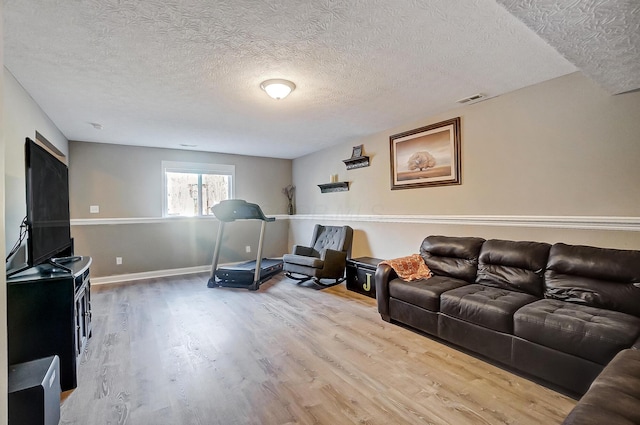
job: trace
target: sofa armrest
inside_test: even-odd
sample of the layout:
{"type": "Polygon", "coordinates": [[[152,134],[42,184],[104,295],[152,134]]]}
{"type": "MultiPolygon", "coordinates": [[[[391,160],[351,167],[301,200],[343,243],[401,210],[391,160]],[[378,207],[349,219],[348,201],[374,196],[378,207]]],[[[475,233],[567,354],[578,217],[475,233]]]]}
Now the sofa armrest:
{"type": "Polygon", "coordinates": [[[389,300],[390,296],[389,291],[389,282],[393,279],[397,278],[397,274],[392,267],[386,264],[379,264],[376,270],[375,277],[376,295],[378,310],[383,320],[390,321],[389,304],[389,300]]]}
{"type": "Polygon", "coordinates": [[[593,424],[624,425],[640,423],[640,351],[627,349],[618,353],[593,382],[588,390],[565,419],[562,425],[582,425],[593,424]]]}

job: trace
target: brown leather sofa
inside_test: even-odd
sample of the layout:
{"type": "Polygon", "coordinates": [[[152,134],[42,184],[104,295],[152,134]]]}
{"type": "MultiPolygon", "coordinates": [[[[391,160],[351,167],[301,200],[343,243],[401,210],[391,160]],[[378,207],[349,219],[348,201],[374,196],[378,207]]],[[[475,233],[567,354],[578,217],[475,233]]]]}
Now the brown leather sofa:
{"type": "Polygon", "coordinates": [[[640,350],[627,349],[619,352],[592,384],[588,391],[580,400],[561,425],[627,425],[640,424],[640,350]]]}
{"type": "Polygon", "coordinates": [[[375,276],[378,310],[384,320],[408,326],[464,348],[572,395],[583,395],[602,370],[619,351],[632,347],[640,348],[640,251],[620,250],[573,245],[484,239],[469,237],[428,236],[421,244],[420,254],[434,275],[429,279],[407,282],[398,278],[391,266],[379,264],[375,276]]]}

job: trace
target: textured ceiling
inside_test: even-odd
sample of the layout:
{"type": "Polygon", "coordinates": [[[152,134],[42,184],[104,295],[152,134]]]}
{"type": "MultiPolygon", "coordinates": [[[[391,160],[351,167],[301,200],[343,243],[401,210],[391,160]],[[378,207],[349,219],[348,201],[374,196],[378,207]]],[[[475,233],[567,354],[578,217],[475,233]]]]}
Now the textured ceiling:
{"type": "MultiPolygon", "coordinates": [[[[561,40],[570,35],[559,23],[549,27],[536,22],[550,18],[548,11],[555,2],[504,2],[505,8],[492,0],[355,0],[349,1],[321,0],[4,0],[5,30],[5,65],[70,140],[178,148],[184,143],[200,150],[285,158],[295,158],[337,143],[356,142],[361,137],[457,107],[456,100],[481,92],[492,97],[575,71],[576,67],[550,46],[559,27],[561,40]],[[285,100],[271,100],[258,86],[263,80],[282,77],[294,81],[298,88],[285,100]],[[548,6],[535,8],[531,23],[526,14],[529,3],[548,6]],[[547,42],[510,13],[507,8],[544,36],[547,42]],[[96,130],[90,123],[102,124],[103,130],[96,130]]],[[[581,40],[577,56],[592,62],[587,40],[581,40]]],[[[575,24],[592,21],[590,15],[575,24]]],[[[583,64],[565,52],[571,62],[583,64]]],[[[599,17],[598,10],[587,10],[599,17]]]]}
{"type": "Polygon", "coordinates": [[[569,0],[565,1],[549,0],[496,0],[510,12],[543,38],[584,73],[612,94],[619,94],[640,88],[640,0],[569,0]]]}

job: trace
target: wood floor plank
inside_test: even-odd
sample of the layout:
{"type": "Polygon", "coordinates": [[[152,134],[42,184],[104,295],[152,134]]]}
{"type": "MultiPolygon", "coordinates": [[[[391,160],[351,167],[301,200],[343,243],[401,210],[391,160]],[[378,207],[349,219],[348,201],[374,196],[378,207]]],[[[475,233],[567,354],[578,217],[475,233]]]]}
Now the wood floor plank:
{"type": "Polygon", "coordinates": [[[79,386],[63,400],[60,424],[104,425],[223,424],[374,424],[560,424],[576,401],[412,331],[381,321],[374,300],[346,290],[343,285],[321,290],[297,284],[281,275],[267,282],[257,291],[206,287],[207,275],[199,274],[93,287],[93,333],[79,369],[79,386]]]}

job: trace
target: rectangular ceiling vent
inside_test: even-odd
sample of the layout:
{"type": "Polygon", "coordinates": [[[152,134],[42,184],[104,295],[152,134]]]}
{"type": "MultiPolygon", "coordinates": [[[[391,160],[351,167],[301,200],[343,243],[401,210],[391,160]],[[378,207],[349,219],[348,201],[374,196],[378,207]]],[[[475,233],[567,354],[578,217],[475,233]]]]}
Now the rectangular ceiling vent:
{"type": "Polygon", "coordinates": [[[464,104],[478,101],[479,100],[483,99],[487,96],[486,95],[479,93],[459,100],[458,99],[457,103],[464,104]]]}

